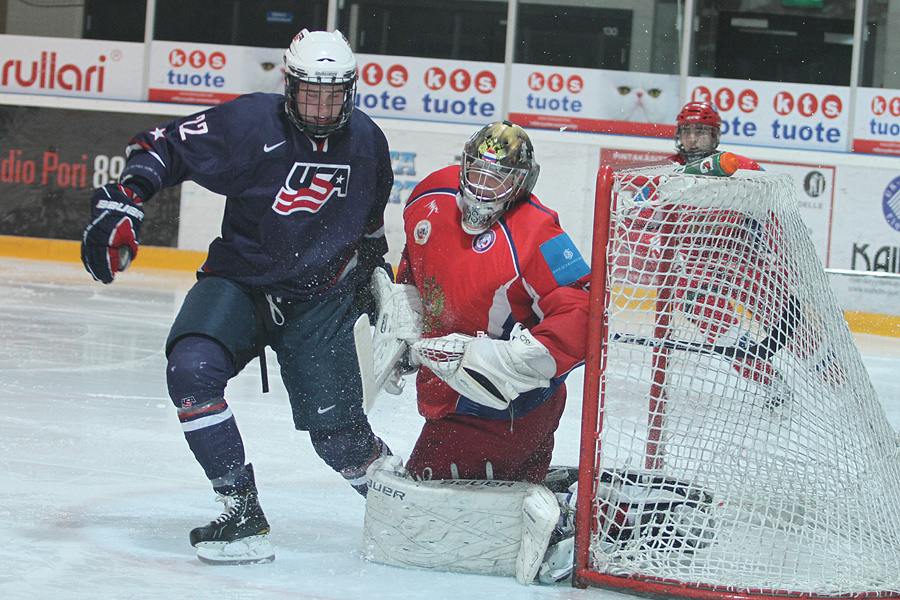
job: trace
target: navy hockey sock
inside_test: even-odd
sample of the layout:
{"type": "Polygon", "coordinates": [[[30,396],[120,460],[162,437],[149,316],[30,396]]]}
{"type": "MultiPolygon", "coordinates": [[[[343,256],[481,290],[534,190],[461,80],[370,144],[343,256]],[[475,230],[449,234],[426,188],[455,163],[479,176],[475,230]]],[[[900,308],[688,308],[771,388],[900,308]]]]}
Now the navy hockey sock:
{"type": "Polygon", "coordinates": [[[344,477],[357,492],[364,496],[367,492],[366,470],[376,459],[392,453],[387,445],[373,433],[367,421],[362,423],[331,430],[310,431],[311,440],[316,451],[325,462],[344,477]]]}
{"type": "Polygon", "coordinates": [[[225,385],[234,372],[233,364],[229,355],[219,344],[210,339],[197,336],[189,336],[179,340],[170,351],[167,373],[169,395],[178,410],[178,416],[188,445],[217,492],[227,493],[248,483],[249,476],[243,467],[245,460],[243,443],[234,418],[224,398],[225,385]]]}

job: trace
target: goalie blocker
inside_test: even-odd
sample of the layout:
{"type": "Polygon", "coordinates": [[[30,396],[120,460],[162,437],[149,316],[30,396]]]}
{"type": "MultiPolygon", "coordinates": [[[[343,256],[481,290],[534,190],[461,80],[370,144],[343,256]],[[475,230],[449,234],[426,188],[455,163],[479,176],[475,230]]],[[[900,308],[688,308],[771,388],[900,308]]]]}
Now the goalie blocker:
{"type": "Polygon", "coordinates": [[[518,322],[512,329],[509,340],[500,340],[454,333],[440,337],[421,339],[423,314],[421,299],[414,285],[393,283],[384,269],[376,269],[372,276],[371,287],[377,306],[377,319],[373,328],[365,314],[361,315],[354,327],[355,346],[362,380],[365,412],[369,412],[377,395],[383,390],[398,394],[403,385],[400,379],[404,369],[405,353],[409,352],[410,367],[427,366],[456,391],[477,403],[495,409],[506,409],[520,394],[549,385],[557,370],[556,361],[547,349],[526,329],[518,322]]]}
{"type": "Polygon", "coordinates": [[[402,371],[400,363],[410,344],[420,338],[422,332],[423,306],[418,292],[414,285],[394,283],[385,269],[378,268],[373,271],[370,288],[376,303],[377,315],[374,325],[370,324],[368,315],[362,314],[354,325],[354,338],[362,382],[364,412],[368,414],[378,394],[383,390],[396,394],[401,392],[403,384],[401,379],[402,371]]]}

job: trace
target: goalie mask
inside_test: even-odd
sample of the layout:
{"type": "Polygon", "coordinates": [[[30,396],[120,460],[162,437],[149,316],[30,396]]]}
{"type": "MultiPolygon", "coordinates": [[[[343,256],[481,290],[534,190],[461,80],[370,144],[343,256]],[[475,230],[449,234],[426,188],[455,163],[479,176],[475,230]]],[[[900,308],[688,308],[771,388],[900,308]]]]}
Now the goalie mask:
{"type": "Polygon", "coordinates": [[[506,211],[519,201],[528,197],[535,185],[540,169],[534,158],[533,146],[527,134],[522,128],[507,121],[488,124],[473,135],[464,147],[460,172],[460,190],[463,203],[461,225],[466,234],[476,235],[488,230],[506,211]]]}
{"type": "Polygon", "coordinates": [[[284,54],[285,74],[285,110],[292,123],[300,130],[314,137],[324,137],[339,129],[348,122],[354,108],[358,75],[356,59],[346,39],[339,31],[329,32],[319,31],[313,32],[303,29],[294,39],[284,54]]]}
{"type": "Polygon", "coordinates": [[[688,102],[677,115],[675,137],[677,150],[687,163],[707,157],[715,152],[720,139],[722,119],[714,105],[708,102],[688,102]]]}

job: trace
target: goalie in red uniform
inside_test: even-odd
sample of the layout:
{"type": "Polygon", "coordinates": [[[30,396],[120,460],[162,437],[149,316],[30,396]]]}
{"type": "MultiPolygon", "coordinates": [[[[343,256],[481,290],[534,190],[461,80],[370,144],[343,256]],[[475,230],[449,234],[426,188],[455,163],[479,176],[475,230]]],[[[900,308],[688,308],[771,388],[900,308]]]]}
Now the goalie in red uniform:
{"type": "MultiPolygon", "coordinates": [[[[510,575],[510,560],[519,582],[557,582],[571,574],[574,530],[572,493],[578,469],[562,468],[548,475],[556,431],[564,408],[566,375],[583,361],[586,348],[589,268],[553,212],[531,194],[539,173],[531,142],[524,129],[505,121],[485,125],[465,144],[460,165],[446,167],[426,177],[414,190],[404,210],[406,241],[394,288],[416,287],[421,306],[404,296],[405,312],[421,316],[421,324],[395,336],[410,342],[409,365],[419,367],[416,384],[418,409],[426,421],[404,469],[396,455],[377,461],[369,471],[365,536],[367,558],[399,566],[510,575]]],[[[673,480],[640,482],[631,475],[619,474],[602,496],[611,509],[609,547],[631,536],[637,523],[670,528],[673,536],[684,537],[682,523],[665,521],[663,506],[699,511],[704,519],[709,499],[673,480]]],[[[381,297],[405,295],[397,288],[381,297]]],[[[380,324],[392,321],[381,314],[380,324]]]]}
{"type": "Polygon", "coordinates": [[[465,145],[460,165],[446,167],[425,178],[413,192],[403,214],[407,241],[398,272],[398,282],[415,284],[424,302],[423,341],[413,345],[412,360],[421,365],[416,381],[419,411],[427,420],[406,466],[412,476],[419,479],[494,479],[540,483],[546,477],[554,442],[554,433],[565,405],[565,376],[584,359],[587,325],[589,268],[559,222],[558,214],[543,205],[531,192],[540,173],[531,142],[524,130],[508,121],[483,126],[465,145]]]}
{"type": "Polygon", "coordinates": [[[538,573],[555,528],[560,524],[560,507],[553,493],[539,484],[546,479],[566,395],[565,377],[585,359],[590,269],[557,218],[532,192],[540,171],[530,139],[523,129],[505,120],[482,127],[464,146],[461,163],[433,172],[415,188],[404,210],[406,241],[394,288],[415,287],[422,324],[408,339],[410,367],[419,368],[416,383],[418,408],[426,421],[404,470],[397,459],[376,462],[367,507],[367,547],[373,560],[404,566],[499,574],[515,574],[522,583],[530,583],[538,573]]]}

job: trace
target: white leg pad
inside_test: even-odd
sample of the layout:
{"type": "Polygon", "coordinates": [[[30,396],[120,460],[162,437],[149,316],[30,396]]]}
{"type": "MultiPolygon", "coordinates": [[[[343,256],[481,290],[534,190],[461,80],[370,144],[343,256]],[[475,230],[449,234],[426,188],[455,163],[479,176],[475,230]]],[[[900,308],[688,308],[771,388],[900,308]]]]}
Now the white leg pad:
{"type": "Polygon", "coordinates": [[[543,559],[551,534],[560,514],[555,495],[541,485],[491,480],[440,480],[420,482],[407,477],[398,456],[389,456],[376,461],[368,470],[369,490],[367,497],[364,531],[364,554],[371,561],[402,567],[432,570],[514,576],[523,584],[532,582],[543,559]]]}
{"type": "Polygon", "coordinates": [[[531,485],[531,489],[527,491],[522,504],[523,521],[521,546],[517,557],[516,574],[518,582],[527,585],[532,583],[540,568],[545,556],[551,536],[559,520],[560,514],[560,509],[556,496],[542,485],[531,485]]]}

